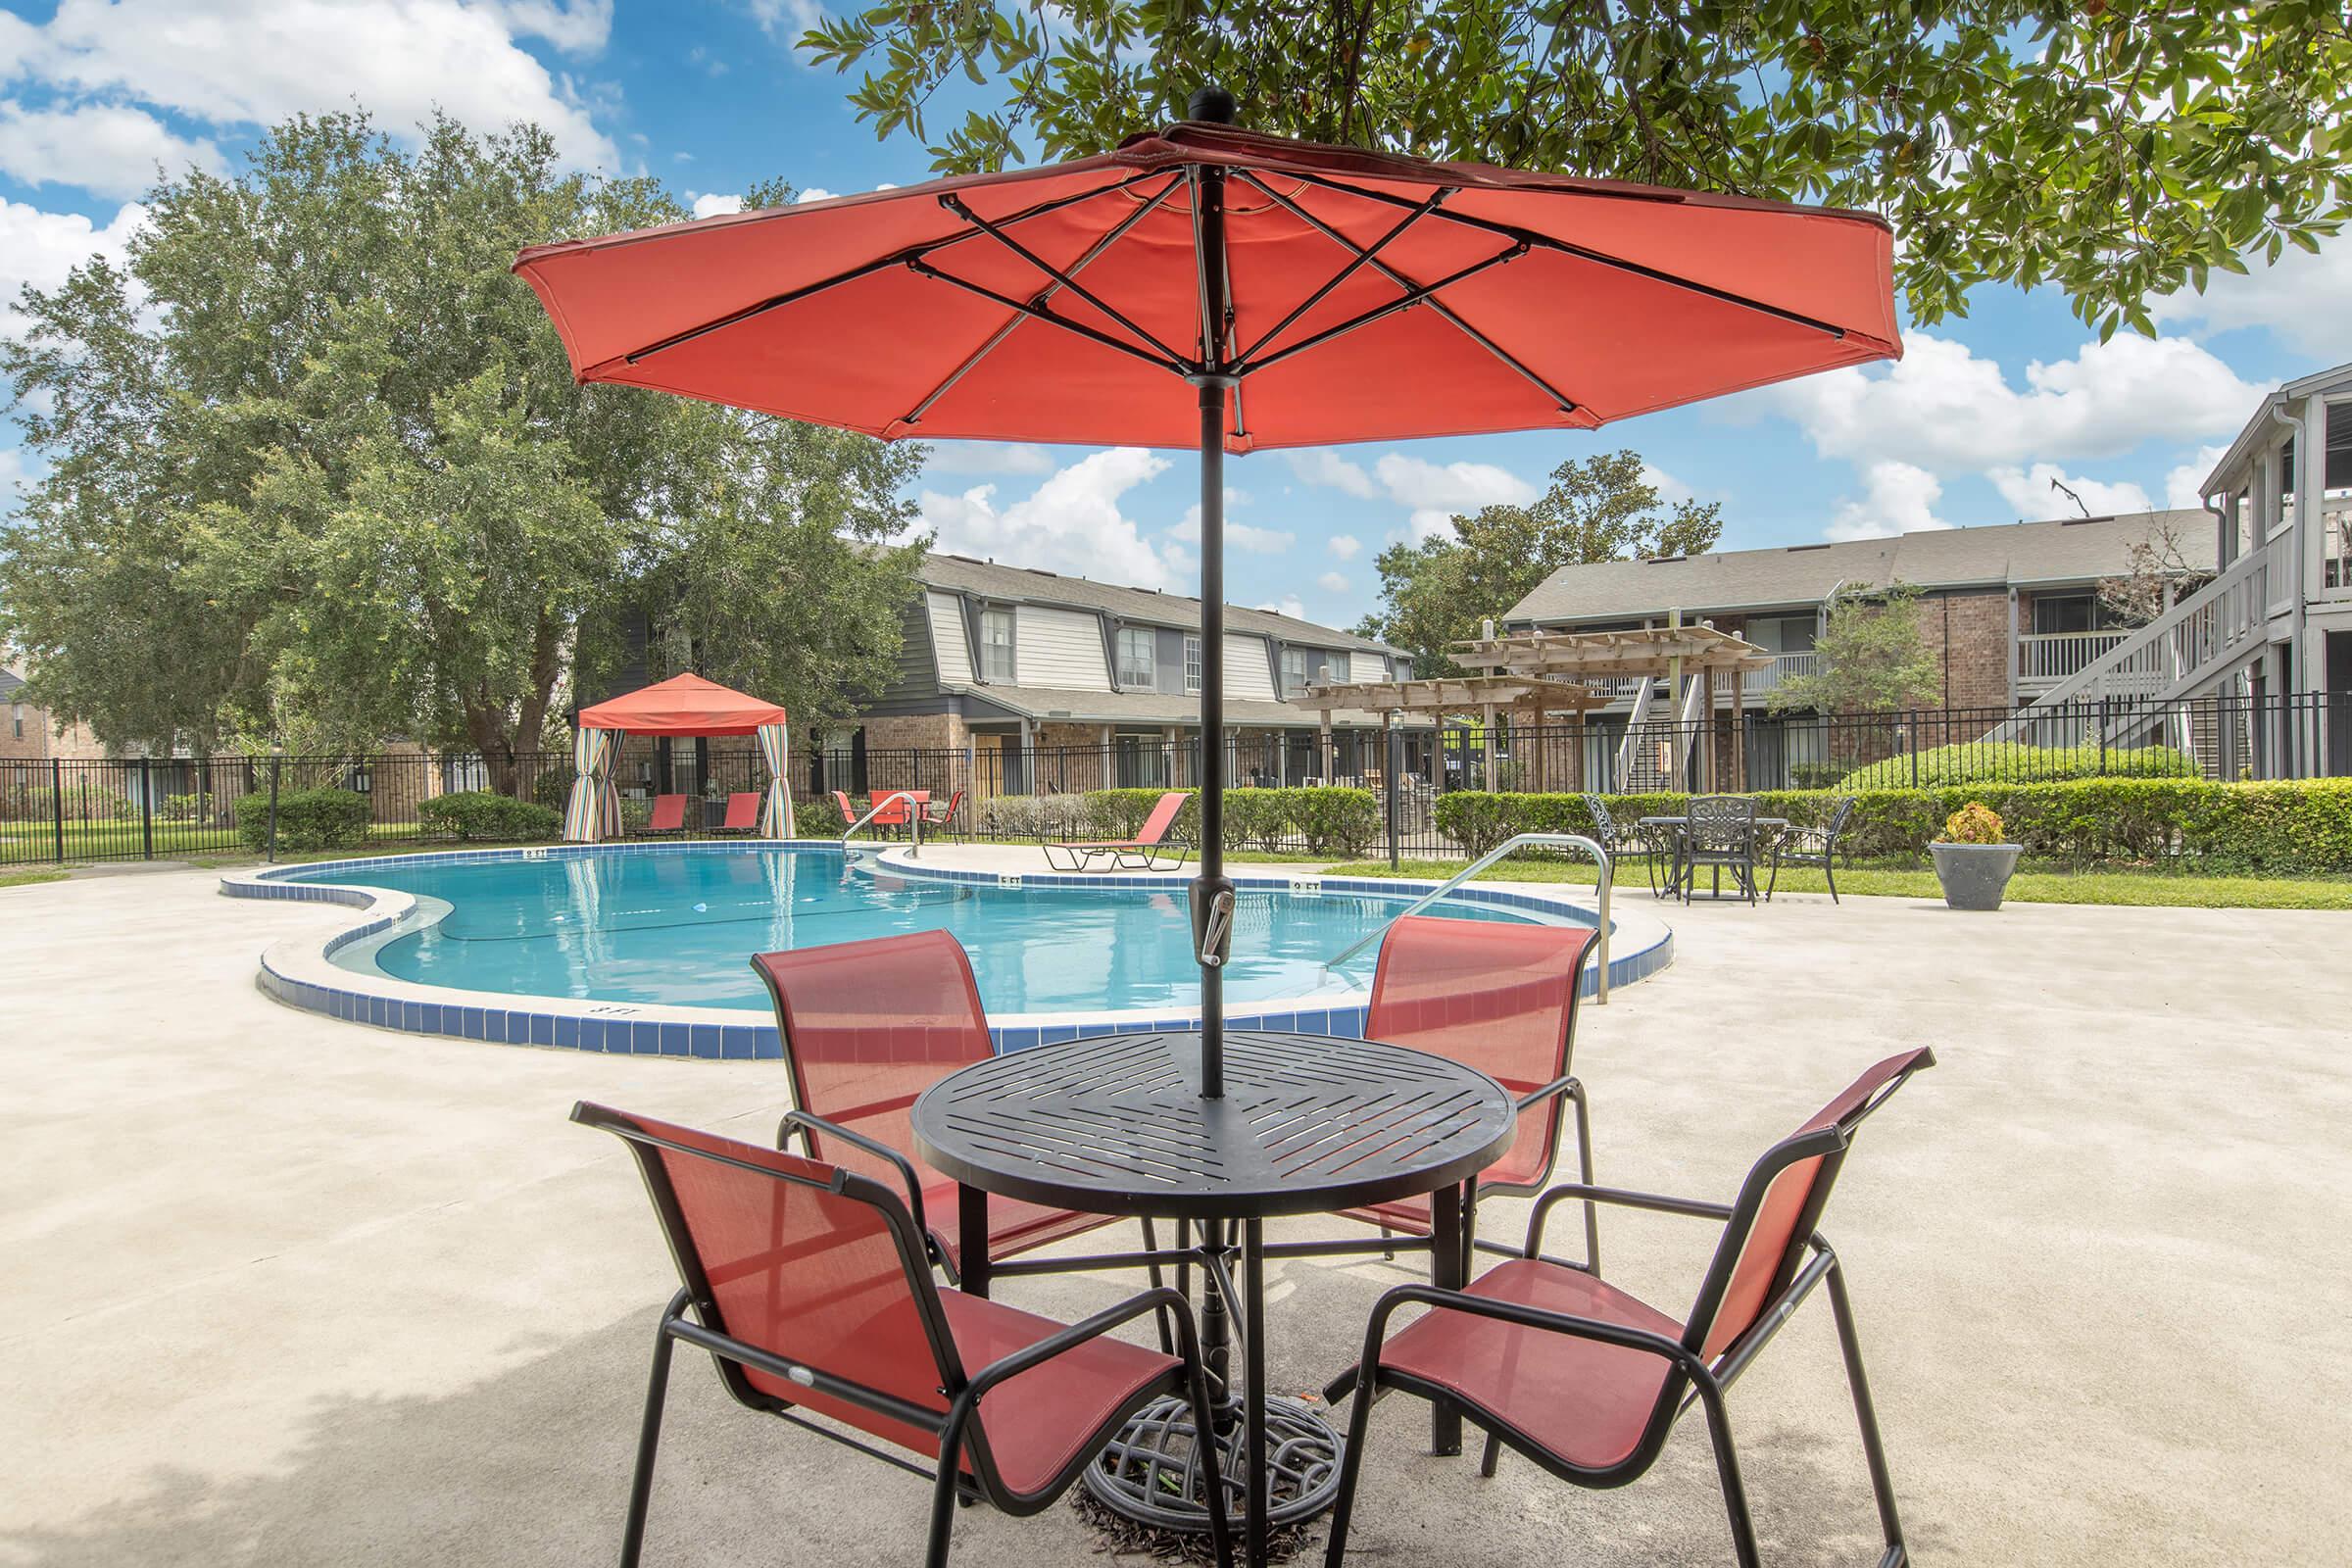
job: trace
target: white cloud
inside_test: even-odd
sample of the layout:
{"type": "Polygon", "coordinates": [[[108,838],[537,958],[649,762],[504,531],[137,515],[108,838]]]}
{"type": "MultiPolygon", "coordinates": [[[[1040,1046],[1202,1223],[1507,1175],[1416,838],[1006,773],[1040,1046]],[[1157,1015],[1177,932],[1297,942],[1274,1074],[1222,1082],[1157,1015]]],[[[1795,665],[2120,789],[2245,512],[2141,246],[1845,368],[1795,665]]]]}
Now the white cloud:
{"type": "Polygon", "coordinates": [[[693,217],[697,220],[742,212],[744,205],[743,196],[735,194],[702,193],[693,196],[691,206],[693,217]]]}
{"type": "Polygon", "coordinates": [[[802,33],[815,26],[826,15],[821,0],[747,0],[746,9],[764,30],[789,42],[796,42],[802,33]]]}
{"type": "Polygon", "coordinates": [[[1284,615],[1297,619],[1306,619],[1303,603],[1295,596],[1286,596],[1277,602],[1258,603],[1254,608],[1260,611],[1284,615]]]}
{"type": "Polygon", "coordinates": [[[2268,327],[2284,342],[2298,346],[2307,343],[2316,324],[2352,318],[2352,245],[2340,240],[2325,242],[2317,255],[2290,246],[2273,266],[2252,258],[2246,275],[2214,270],[2202,296],[2187,289],[2150,301],[2150,316],[2160,323],[2178,321],[2211,333],[2248,326],[2268,327]]]}
{"type": "Polygon", "coordinates": [[[1493,465],[1457,462],[1442,466],[1392,452],[1379,460],[1374,471],[1392,499],[1407,507],[1468,513],[1488,505],[1525,505],[1537,499],[1541,491],[1508,471],[1493,465]]]}
{"type": "Polygon", "coordinates": [[[1144,540],[1135,522],[1120,512],[1120,497],[1168,468],[1168,461],[1141,448],[1116,448],[1098,452],[1054,473],[1029,497],[998,510],[995,484],[982,484],[954,497],[925,489],[918,500],[923,523],[936,530],[941,550],[1149,588],[1171,587],[1174,578],[1166,560],[1144,540]]]}
{"type": "Polygon", "coordinates": [[[1950,523],[1936,514],[1933,508],[1941,495],[1941,484],[1933,474],[1911,464],[1890,460],[1872,464],[1867,472],[1867,493],[1861,500],[1843,499],[1825,531],[1832,540],[1856,540],[1951,527],[1950,523]]]}
{"type": "Polygon", "coordinates": [[[475,129],[496,129],[525,119],[544,126],[568,165],[614,169],[620,161],[613,143],[594,124],[579,84],[555,75],[516,40],[527,33],[573,54],[601,49],[611,24],[606,0],[63,0],[52,19],[27,38],[22,30],[0,36],[0,49],[18,54],[19,68],[47,85],[86,95],[122,96],[221,126],[273,124],[295,114],[366,105],[392,134],[407,136],[438,107],[475,129]]]}
{"type": "Polygon", "coordinates": [[[2133,482],[2107,482],[2066,473],[2056,464],[2036,463],[2028,470],[2012,466],[1988,470],[1986,476],[2021,520],[2088,515],[2111,515],[2155,510],[2145,489],[2133,482]],[[2058,488],[2060,484],[2080,498],[2081,510],[2058,488]]]}
{"type": "Polygon", "coordinates": [[[793,201],[797,204],[832,199],[836,193],[822,187],[811,187],[796,192],[793,201]]]}
{"type": "Polygon", "coordinates": [[[965,474],[1041,474],[1053,471],[1054,466],[1052,456],[1044,447],[1029,443],[948,440],[929,443],[928,467],[944,472],[965,474]]]}
{"type": "Polygon", "coordinates": [[[2226,442],[2204,445],[2186,461],[2169,470],[2166,477],[2166,504],[2168,508],[2184,510],[2201,508],[2204,504],[2200,487],[2229,450],[2226,442]]]}
{"type": "Polygon", "coordinates": [[[23,450],[16,447],[0,447],[0,515],[6,515],[15,510],[21,491],[27,477],[23,450]]]}
{"type": "MultiPolygon", "coordinates": [[[[1229,547],[1252,554],[1276,555],[1288,551],[1297,540],[1292,531],[1261,528],[1234,520],[1229,514],[1233,508],[1248,501],[1247,493],[1229,486],[1223,493],[1228,513],[1223,524],[1223,538],[1229,547]]],[[[1188,506],[1169,535],[1174,539],[1188,545],[1198,545],[1201,537],[1200,506],[1197,502],[1188,506]]]]}
{"type": "Polygon", "coordinates": [[[124,199],[143,193],[155,180],[159,167],[175,176],[191,166],[215,173],[226,167],[219,149],[210,139],[183,140],[145,111],[115,104],[91,104],[30,111],[17,104],[0,104],[0,171],[28,185],[60,184],[79,187],[105,199],[124,199]]]}
{"type": "Polygon", "coordinates": [[[1654,489],[1663,503],[1670,505],[1695,499],[1696,493],[1692,487],[1671,474],[1645,462],[1641,470],[1641,480],[1654,489]]]}
{"type": "Polygon", "coordinates": [[[1329,594],[1339,595],[1348,592],[1350,587],[1349,579],[1345,575],[1336,571],[1328,571],[1318,576],[1317,585],[1329,594]]]}
{"type": "Polygon", "coordinates": [[[1327,542],[1329,553],[1342,562],[1354,560],[1362,548],[1360,541],[1350,534],[1338,534],[1330,537],[1327,542]]]}
{"type": "Polygon", "coordinates": [[[1342,458],[1329,449],[1310,449],[1286,452],[1286,459],[1299,479],[1308,483],[1340,490],[1359,499],[1377,499],[1380,491],[1364,468],[1352,462],[1342,458]]]}
{"type": "Polygon", "coordinates": [[[1444,509],[1421,509],[1412,513],[1408,517],[1403,536],[1417,545],[1440,539],[1452,540],[1457,537],[1452,522],[1454,513],[1444,509]]]}
{"type": "Polygon", "coordinates": [[[46,290],[63,283],[71,270],[100,253],[119,263],[124,258],[131,235],[145,220],[145,209],[137,203],[124,204],[103,229],[79,215],[46,213],[27,204],[0,200],[0,335],[17,336],[27,324],[14,307],[20,290],[27,285],[46,290]]]}

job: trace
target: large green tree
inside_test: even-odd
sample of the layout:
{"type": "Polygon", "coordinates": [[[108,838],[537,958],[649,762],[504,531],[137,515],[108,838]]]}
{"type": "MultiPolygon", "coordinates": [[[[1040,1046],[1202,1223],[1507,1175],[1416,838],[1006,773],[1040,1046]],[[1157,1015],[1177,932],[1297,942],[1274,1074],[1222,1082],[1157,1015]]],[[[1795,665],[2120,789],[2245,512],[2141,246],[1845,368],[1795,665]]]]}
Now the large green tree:
{"type": "Polygon", "coordinates": [[[2352,40],[2342,0],[1617,0],[1586,5],[1554,0],[928,0],[846,12],[806,34],[804,50],[858,76],[850,101],[885,136],[903,129],[928,143],[937,168],[955,172],[1100,150],[1181,114],[1191,90],[1212,80],[1235,90],[1253,128],[1403,152],[1872,209],[1896,223],[1898,275],[1915,321],[1958,312],[1976,282],[2059,283],[2085,320],[2153,330],[2142,301],[2291,242],[2309,249],[2336,229],[2352,201],[2352,40]]]}
{"type": "Polygon", "coordinates": [[[26,442],[47,466],[0,534],[0,636],[29,654],[40,699],[115,741],[216,748],[264,738],[348,752],[396,736],[480,751],[503,785],[514,753],[536,749],[570,669],[613,667],[616,635],[649,609],[710,653],[714,676],[744,678],[817,722],[888,678],[915,553],[901,490],[922,452],[627,388],[576,387],[545,313],[509,269],[522,244],[685,218],[658,183],[564,172],[546,136],[530,126],[484,138],[439,119],[411,150],[394,145],[358,113],[292,121],[265,138],[240,176],[191,172],[158,186],[123,269],[93,260],[55,291],[24,294],[24,333],[0,349],[26,442]]]}
{"type": "Polygon", "coordinates": [[[1553,572],[1566,564],[1705,553],[1721,535],[1720,504],[1685,499],[1666,509],[1638,453],[1622,450],[1565,462],[1553,470],[1546,491],[1530,505],[1496,504],[1450,519],[1450,532],[1416,543],[1394,543],[1375,559],[1381,581],[1381,606],[1358,629],[1412,652],[1419,674],[1450,673],[1456,668],[1446,654],[1451,643],[1476,635],[1482,618],[1499,618],[1553,572]]]}
{"type": "Polygon", "coordinates": [[[1814,649],[1814,666],[1811,672],[1787,676],[1769,693],[1768,704],[1774,711],[1810,710],[1828,713],[1890,712],[1937,703],[1943,672],[1919,624],[1919,589],[1898,582],[1885,591],[1840,591],[1830,601],[1814,649]]]}

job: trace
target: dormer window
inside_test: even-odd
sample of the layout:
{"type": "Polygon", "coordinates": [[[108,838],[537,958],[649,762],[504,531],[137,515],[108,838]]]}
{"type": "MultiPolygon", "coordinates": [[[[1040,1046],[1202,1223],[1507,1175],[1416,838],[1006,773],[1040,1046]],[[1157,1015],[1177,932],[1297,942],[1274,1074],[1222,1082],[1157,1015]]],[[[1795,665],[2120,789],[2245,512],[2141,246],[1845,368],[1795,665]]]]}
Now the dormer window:
{"type": "Polygon", "coordinates": [[[1014,640],[1015,616],[1011,610],[992,609],[983,611],[980,616],[980,640],[981,673],[983,680],[994,683],[1012,684],[1015,679],[1014,640]]]}
{"type": "Polygon", "coordinates": [[[1156,683],[1156,633],[1150,627],[1122,627],[1117,634],[1117,682],[1123,688],[1151,690],[1156,683]]]}

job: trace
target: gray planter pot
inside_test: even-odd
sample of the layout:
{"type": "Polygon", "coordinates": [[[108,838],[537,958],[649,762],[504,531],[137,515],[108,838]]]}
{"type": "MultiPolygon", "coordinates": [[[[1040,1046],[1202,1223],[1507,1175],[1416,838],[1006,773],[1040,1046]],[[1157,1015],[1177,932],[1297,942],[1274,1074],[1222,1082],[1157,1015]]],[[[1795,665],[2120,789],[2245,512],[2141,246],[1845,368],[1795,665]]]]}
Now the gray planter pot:
{"type": "Polygon", "coordinates": [[[2022,848],[2017,844],[1982,845],[1934,843],[1930,845],[1936,870],[1948,906],[1956,909],[1998,910],[2022,848]]]}

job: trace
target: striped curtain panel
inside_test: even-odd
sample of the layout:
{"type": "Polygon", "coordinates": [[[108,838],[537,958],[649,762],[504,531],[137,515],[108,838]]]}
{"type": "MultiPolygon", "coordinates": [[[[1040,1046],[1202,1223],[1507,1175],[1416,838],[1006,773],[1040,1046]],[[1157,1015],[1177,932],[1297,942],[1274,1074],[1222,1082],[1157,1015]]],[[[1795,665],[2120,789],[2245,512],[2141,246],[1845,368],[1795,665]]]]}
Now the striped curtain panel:
{"type": "Polygon", "coordinates": [[[568,842],[593,843],[604,837],[619,835],[620,816],[616,790],[612,779],[612,759],[620,733],[612,730],[582,728],[575,732],[575,780],[567,802],[564,837],[568,842]]]}
{"type": "Polygon", "coordinates": [[[787,756],[787,725],[783,723],[761,724],[757,731],[759,746],[772,777],[760,818],[760,831],[762,838],[787,839],[795,836],[793,807],[786,781],[787,756]]]}

